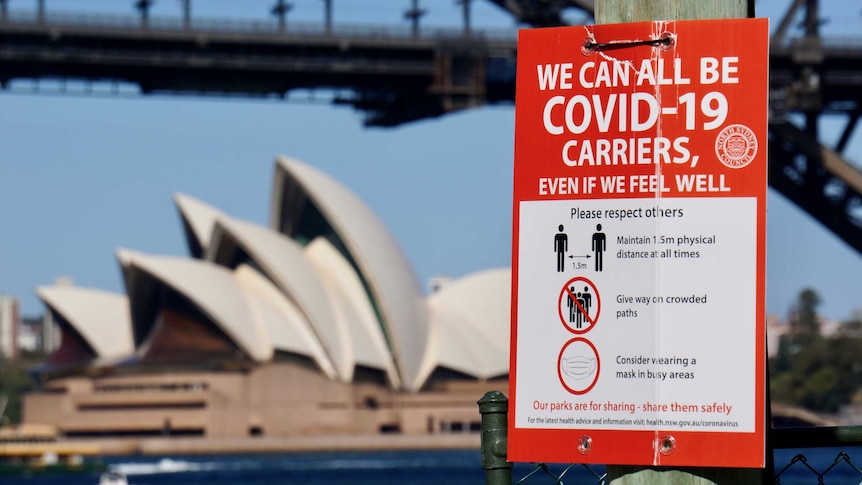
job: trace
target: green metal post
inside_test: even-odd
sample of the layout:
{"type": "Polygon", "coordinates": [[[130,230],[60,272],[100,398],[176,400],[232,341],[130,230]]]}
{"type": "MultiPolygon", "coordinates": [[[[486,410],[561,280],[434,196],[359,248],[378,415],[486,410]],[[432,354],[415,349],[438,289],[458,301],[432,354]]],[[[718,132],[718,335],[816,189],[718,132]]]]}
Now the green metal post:
{"type": "Polygon", "coordinates": [[[512,485],[512,463],[507,461],[508,398],[499,391],[489,391],[478,402],[481,419],[481,442],[482,464],[485,471],[486,485],[512,485]]]}

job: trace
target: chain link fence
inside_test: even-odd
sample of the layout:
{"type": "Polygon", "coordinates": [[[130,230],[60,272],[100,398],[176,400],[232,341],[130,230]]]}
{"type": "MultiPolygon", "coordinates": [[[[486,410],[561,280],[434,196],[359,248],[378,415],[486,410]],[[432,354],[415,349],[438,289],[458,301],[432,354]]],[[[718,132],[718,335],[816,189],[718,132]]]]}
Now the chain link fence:
{"type": "MultiPolygon", "coordinates": [[[[778,485],[829,484],[862,484],[862,468],[853,462],[851,457],[846,451],[837,451],[830,463],[813,462],[802,453],[796,454],[785,464],[779,468],[777,463],[774,481],[767,482],[778,485]]],[[[591,466],[583,464],[556,465],[538,464],[514,464],[513,473],[513,482],[517,485],[525,484],[532,485],[548,484],[569,485],[608,485],[607,473],[604,466],[591,466]]]]}
{"type": "Polygon", "coordinates": [[[851,461],[851,457],[845,451],[839,451],[833,461],[825,468],[819,469],[811,464],[804,454],[796,454],[789,463],[775,473],[775,484],[791,485],[797,483],[814,483],[823,484],[827,482],[827,474],[829,483],[862,483],[862,470],[851,461]]]}
{"type": "MultiPolygon", "coordinates": [[[[774,465],[763,482],[780,485],[835,484],[862,484],[862,468],[854,462],[848,449],[856,454],[856,462],[862,464],[862,427],[858,426],[823,428],[781,428],[770,430],[769,452],[773,453],[774,465]]],[[[508,422],[508,399],[499,392],[493,392],[485,395],[479,402],[480,412],[482,416],[482,460],[486,475],[486,485],[535,485],[546,484],[589,485],[605,485],[609,483],[606,467],[598,465],[574,464],[565,465],[537,463],[511,463],[506,460],[506,437],[508,422]]]]}
{"type": "Polygon", "coordinates": [[[536,485],[549,483],[558,484],[591,484],[605,485],[607,475],[603,467],[594,467],[584,464],[577,464],[563,465],[562,469],[549,465],[540,463],[531,465],[529,470],[525,473],[518,470],[512,473],[521,477],[515,483],[519,485],[523,483],[528,483],[531,485],[536,485]]]}

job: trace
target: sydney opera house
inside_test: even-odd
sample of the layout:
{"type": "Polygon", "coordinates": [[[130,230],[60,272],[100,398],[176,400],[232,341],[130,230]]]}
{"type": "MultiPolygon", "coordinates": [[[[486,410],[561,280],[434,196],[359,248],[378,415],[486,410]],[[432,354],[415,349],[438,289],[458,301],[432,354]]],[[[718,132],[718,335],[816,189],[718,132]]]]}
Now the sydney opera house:
{"type": "Polygon", "coordinates": [[[475,401],[490,389],[507,390],[510,270],[492,269],[452,280],[426,295],[401,248],[375,214],[344,185],[305,163],[282,157],[276,159],[269,227],[239,220],[184,194],[175,197],[191,257],[149,255],[122,248],[115,253],[124,279],[126,295],[72,286],[39,287],[37,292],[62,330],[61,345],[38,372],[41,388],[24,399],[24,421],[53,425],[69,437],[173,436],[235,437],[358,434],[429,434],[477,432],[480,419],[475,401]]]}

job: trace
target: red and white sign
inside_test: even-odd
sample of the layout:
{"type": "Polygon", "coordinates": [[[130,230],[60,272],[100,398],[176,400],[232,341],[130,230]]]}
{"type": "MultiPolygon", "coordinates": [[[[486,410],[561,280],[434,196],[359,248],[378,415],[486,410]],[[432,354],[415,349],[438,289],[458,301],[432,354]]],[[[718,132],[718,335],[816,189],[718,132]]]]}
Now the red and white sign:
{"type": "Polygon", "coordinates": [[[520,32],[517,74],[513,229],[513,290],[508,457],[509,461],[757,468],[765,466],[765,238],[767,174],[768,20],[740,20],[672,21],[524,30],[520,32]]]}

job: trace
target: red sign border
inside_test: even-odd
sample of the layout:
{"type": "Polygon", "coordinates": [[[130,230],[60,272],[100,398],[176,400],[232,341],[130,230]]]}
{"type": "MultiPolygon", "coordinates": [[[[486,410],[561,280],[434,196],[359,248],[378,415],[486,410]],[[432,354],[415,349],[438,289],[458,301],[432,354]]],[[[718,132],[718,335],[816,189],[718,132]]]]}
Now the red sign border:
{"type": "MultiPolygon", "coordinates": [[[[755,334],[755,407],[754,432],[713,432],[681,431],[677,429],[660,429],[639,431],[519,428],[515,422],[517,399],[510,399],[508,434],[508,461],[560,463],[586,463],[620,465],[701,466],[716,467],[759,468],[766,466],[766,419],[767,414],[765,308],[766,224],[766,162],[762,169],[764,184],[763,193],[757,195],[756,289],[757,293],[755,316],[757,323],[755,334]],[[659,437],[672,434],[677,444],[673,453],[664,455],[659,452],[659,437]],[[578,438],[583,435],[589,436],[592,440],[590,451],[584,455],[577,452],[576,445],[578,438]]],[[[514,398],[517,387],[517,361],[518,269],[520,201],[516,192],[513,204],[512,268],[513,272],[511,314],[510,393],[514,398]]],[[[764,62],[768,63],[768,18],[738,19],[674,21],[678,24],[686,22],[742,23],[754,31],[762,31],[767,40],[766,55],[764,62]]],[[[762,148],[766,160],[766,139],[762,148]]],[[[584,27],[569,27],[577,30],[584,27]]],[[[768,73],[765,82],[768,87],[768,73]]]]}

